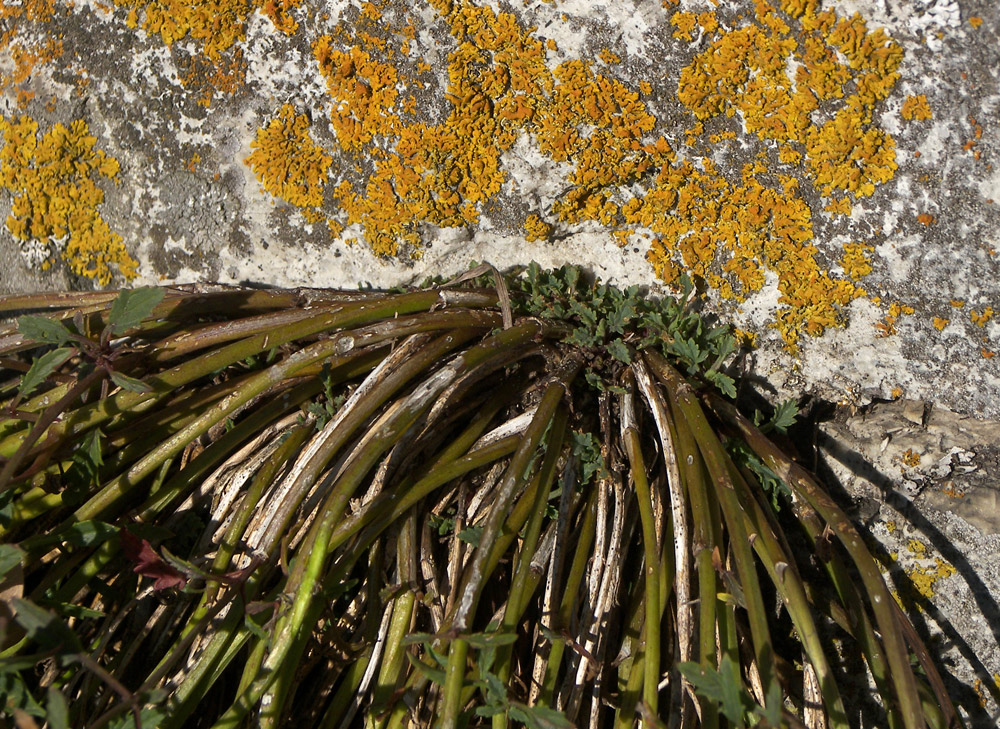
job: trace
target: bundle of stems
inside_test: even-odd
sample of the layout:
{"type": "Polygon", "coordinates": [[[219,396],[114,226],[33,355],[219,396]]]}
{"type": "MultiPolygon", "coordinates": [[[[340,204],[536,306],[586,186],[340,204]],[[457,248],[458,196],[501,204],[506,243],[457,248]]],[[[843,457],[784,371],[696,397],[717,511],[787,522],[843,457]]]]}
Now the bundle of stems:
{"type": "Polygon", "coordinates": [[[862,535],[820,483],[736,409],[725,368],[734,350],[732,338],[679,303],[597,284],[570,267],[549,273],[533,267],[503,276],[483,266],[451,282],[403,291],[254,290],[208,286],[0,298],[0,312],[30,312],[0,331],[0,588],[5,605],[0,614],[0,708],[24,726],[79,727],[439,727],[482,726],[850,727],[857,717],[843,690],[865,674],[885,727],[946,729],[961,725],[927,650],[889,592],[862,535]]]}

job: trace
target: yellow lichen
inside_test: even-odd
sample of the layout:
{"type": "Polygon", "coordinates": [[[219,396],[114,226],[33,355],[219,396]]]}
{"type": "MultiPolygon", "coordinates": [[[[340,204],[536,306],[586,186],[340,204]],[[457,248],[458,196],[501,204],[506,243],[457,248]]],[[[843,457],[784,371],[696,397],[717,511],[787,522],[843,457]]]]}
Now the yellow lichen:
{"type": "Polygon", "coordinates": [[[934,317],[932,321],[933,325],[937,330],[941,331],[948,325],[950,320],[946,318],[934,317]]]}
{"type": "MultiPolygon", "coordinates": [[[[553,219],[567,225],[596,223],[621,242],[640,229],[653,238],[646,255],[658,276],[671,283],[684,271],[703,278],[724,297],[739,300],[764,287],[766,270],[777,274],[780,307],[775,324],[791,348],[802,333],[817,334],[844,321],[844,306],[865,293],[851,281],[866,274],[868,248],[844,248],[844,279],[822,269],[813,237],[812,200],[817,190],[829,211],[850,214],[853,198],[871,195],[896,169],[894,140],[873,123],[876,107],[894,88],[903,52],[882,30],[869,30],[859,15],[843,20],[833,11],[819,11],[816,0],[757,1],[751,18],[723,28],[712,13],[683,13],[668,3],[674,34],[689,41],[700,31],[708,43],[681,72],[677,98],[694,117],[683,136],[692,150],[674,150],[643,99],[655,93],[645,78],[633,87],[608,75],[617,58],[605,48],[602,65],[574,58],[553,66],[548,56],[554,45],[520,25],[512,14],[474,5],[468,0],[430,0],[451,36],[440,122],[432,123],[414,112],[426,103],[430,67],[422,60],[396,65],[391,45],[378,35],[407,35],[384,16],[378,21],[362,12],[313,43],[313,53],[332,98],[329,115],[344,164],[332,197],[337,206],[326,214],[337,226],[358,224],[368,245],[381,257],[420,250],[422,224],[449,227],[471,225],[508,182],[502,159],[518,139],[529,137],[541,152],[568,169],[565,190],[552,204],[553,219]],[[723,174],[709,158],[710,149],[736,136],[725,120],[738,115],[741,127],[777,153],[781,174],[772,169],[766,150],[734,175],[723,174]],[[415,65],[419,79],[408,77],[415,65]]],[[[527,235],[542,237],[541,218],[526,225],[527,235]]]]}
{"type": "Polygon", "coordinates": [[[545,223],[536,213],[528,216],[524,223],[524,227],[526,234],[525,238],[529,241],[549,240],[552,232],[552,225],[545,223]]]}
{"type": "Polygon", "coordinates": [[[95,148],[97,139],[90,135],[88,125],[82,120],[73,121],[68,128],[62,124],[56,124],[39,138],[37,122],[26,115],[14,121],[0,116],[0,129],[4,142],[0,155],[0,185],[12,195],[11,212],[6,221],[7,230],[19,241],[36,241],[47,248],[62,247],[62,257],[75,274],[92,278],[102,285],[110,283],[115,270],[127,279],[135,276],[137,265],[123,246],[121,236],[113,232],[97,210],[104,200],[104,192],[97,183],[100,178],[116,181],[120,166],[116,159],[95,148]]]}
{"type": "Polygon", "coordinates": [[[856,281],[871,273],[872,269],[871,262],[868,255],[874,251],[873,247],[862,243],[852,242],[844,245],[844,252],[841,258],[841,265],[846,276],[856,281]]]}
{"type": "Polygon", "coordinates": [[[906,98],[900,110],[900,114],[905,120],[912,121],[926,120],[932,118],[932,113],[924,93],[919,95],[911,95],[906,98]]]}
{"type": "Polygon", "coordinates": [[[212,60],[217,60],[237,43],[244,40],[246,26],[251,13],[259,11],[270,19],[276,29],[287,34],[293,34],[298,26],[290,14],[302,0],[114,0],[117,6],[129,8],[126,23],[129,27],[141,27],[148,32],[159,36],[168,46],[187,37],[199,43],[204,54],[212,60]]]}
{"type": "Polygon", "coordinates": [[[980,327],[984,327],[989,320],[994,316],[994,310],[992,306],[987,306],[980,312],[974,310],[970,310],[970,318],[973,324],[980,327]]]}
{"type": "Polygon", "coordinates": [[[309,133],[310,122],[306,114],[296,115],[293,105],[287,104],[282,106],[277,116],[265,127],[259,129],[256,138],[251,144],[253,152],[245,159],[265,189],[284,200],[299,207],[321,206],[323,199],[323,190],[327,172],[332,160],[312,139],[309,133]]]}
{"type": "Polygon", "coordinates": [[[971,16],[968,20],[969,24],[975,29],[978,29],[982,25],[983,21],[981,17],[977,16],[971,16]]]}
{"type": "Polygon", "coordinates": [[[599,54],[599,56],[603,62],[609,65],[613,65],[621,63],[621,57],[613,52],[606,48],[602,48],[599,54]]]}

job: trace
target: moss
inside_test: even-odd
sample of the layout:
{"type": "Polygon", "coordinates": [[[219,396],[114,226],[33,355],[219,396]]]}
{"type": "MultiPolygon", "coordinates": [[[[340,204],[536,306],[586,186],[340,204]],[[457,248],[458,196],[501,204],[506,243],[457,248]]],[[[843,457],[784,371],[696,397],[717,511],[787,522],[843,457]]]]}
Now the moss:
{"type": "Polygon", "coordinates": [[[324,184],[332,158],[314,143],[309,133],[310,122],[305,114],[297,115],[293,106],[287,103],[279,111],[278,115],[266,126],[259,129],[256,138],[251,144],[253,151],[245,160],[265,189],[281,199],[299,207],[317,207],[322,205],[324,184]]]}
{"type": "Polygon", "coordinates": [[[83,120],[76,120],[68,127],[57,123],[39,138],[37,121],[27,116],[15,121],[0,117],[0,129],[4,142],[0,155],[0,185],[12,195],[11,213],[6,220],[6,226],[15,239],[26,242],[35,241],[51,252],[55,248],[62,247],[62,257],[75,274],[92,278],[102,285],[109,283],[116,271],[127,279],[135,276],[137,265],[123,246],[121,236],[112,232],[97,210],[104,200],[104,192],[97,183],[101,178],[117,181],[119,166],[117,160],[96,149],[96,140],[83,120]]]}

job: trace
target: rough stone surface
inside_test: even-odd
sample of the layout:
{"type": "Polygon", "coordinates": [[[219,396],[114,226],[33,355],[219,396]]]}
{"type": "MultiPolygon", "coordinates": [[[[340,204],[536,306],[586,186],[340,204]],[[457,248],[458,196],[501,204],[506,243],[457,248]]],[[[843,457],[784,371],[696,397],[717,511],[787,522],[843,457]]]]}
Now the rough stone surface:
{"type": "MultiPolygon", "coordinates": [[[[806,394],[861,411],[824,426],[824,462],[840,478],[872,534],[882,542],[899,591],[954,665],[956,698],[976,726],[993,726],[1000,695],[1000,529],[997,476],[1000,459],[1000,314],[1000,225],[1000,6],[989,0],[843,0],[818,4],[842,23],[858,12],[874,49],[900,49],[898,69],[859,51],[857,69],[846,41],[829,56],[851,79],[808,117],[818,130],[859,97],[863,64],[882,64],[872,78],[885,85],[838,138],[848,152],[875,146],[858,159],[821,159],[805,137],[755,131],[751,110],[738,110],[742,88],[699,126],[693,103],[680,100],[686,71],[739,28],[765,28],[766,1],[558,0],[489,5],[495,18],[510,12],[517,38],[542,44],[541,76],[579,59],[590,62],[592,98],[599,76],[609,89],[608,138],[597,116],[542,133],[538,120],[483,127],[511,95],[480,92],[489,65],[457,64],[463,50],[493,42],[472,32],[462,47],[443,13],[463,3],[194,1],[190,3],[0,0],[0,115],[9,126],[26,116],[37,122],[36,144],[60,124],[85,123],[91,147],[118,161],[117,175],[76,170],[46,177],[41,162],[18,163],[9,131],[0,174],[0,293],[124,284],[127,265],[90,269],[69,251],[75,239],[95,256],[116,244],[138,263],[133,284],[207,280],[275,285],[390,286],[460,271],[476,260],[498,265],[578,263],[612,282],[666,290],[654,240],[672,238],[673,264],[694,264],[704,282],[705,302],[755,337],[754,373],[771,399],[806,394]],[[489,181],[467,161],[464,182],[448,182],[470,206],[462,219],[408,218],[392,252],[346,210],[337,187],[348,183],[364,199],[379,162],[399,153],[399,135],[380,118],[423,127],[415,145],[432,145],[430,131],[464,119],[471,125],[457,138],[489,146],[475,131],[514,129],[498,155],[498,188],[477,198],[469,183],[489,181]],[[760,201],[734,193],[747,179],[744,165],[760,163],[754,195],[771,190],[760,224],[769,245],[749,257],[759,289],[734,282],[733,247],[698,261],[690,242],[699,233],[712,242],[726,237],[725,220],[696,221],[700,208],[683,217],[679,202],[653,221],[625,222],[625,203],[649,192],[657,168],[614,182],[580,182],[588,150],[614,150],[622,139],[636,142],[652,160],[658,138],[668,143],[674,168],[685,170],[672,189],[699,199],[691,179],[706,179],[699,197],[747,216],[760,201]],[[103,196],[72,235],[57,226],[18,236],[17,220],[44,223],[51,211],[18,212],[18,196],[43,199],[67,176],[77,188],[90,178],[103,196]],[[286,104],[306,132],[283,129],[288,139],[266,190],[249,159],[267,126],[280,122],[286,104]],[[814,263],[799,279],[841,282],[842,302],[790,303],[784,255],[814,263]],[[322,66],[316,43],[328,35],[333,50],[359,49],[398,71],[398,79],[381,86],[355,66],[322,66]],[[366,119],[376,136],[351,150],[336,114],[363,115],[363,104],[393,89],[401,99],[366,119]],[[775,325],[784,309],[818,323],[809,306],[834,313],[790,347],[775,325]],[[580,190],[616,211],[563,215],[566,200],[580,190]],[[872,182],[871,189],[827,187],[818,178],[834,168],[872,182]],[[566,159],[551,150],[563,131],[580,135],[584,142],[566,159]],[[799,216],[789,239],[780,239],[774,223],[788,208],[799,216]],[[340,70],[352,81],[335,98],[328,83],[340,70]],[[684,38],[686,21],[711,12],[719,29],[703,18],[684,38]],[[199,27],[199,7],[222,23],[199,27]],[[745,300],[719,296],[727,280],[745,300]],[[891,166],[874,170],[876,154],[891,156],[891,166]],[[650,126],[623,127],[629,112],[650,126]],[[107,235],[95,234],[94,216],[107,223],[107,235]]],[[[767,31],[761,55],[780,39],[795,41],[797,51],[783,51],[790,95],[807,83],[797,76],[807,35],[793,11],[816,3],[770,1],[774,14],[790,32],[767,31]]],[[[92,153],[49,145],[55,159],[80,161],[92,153]]],[[[612,177],[636,161],[627,156],[598,170],[612,177]]],[[[422,170],[447,175],[451,161],[439,159],[422,170]]],[[[735,240],[753,238],[744,221],[735,240]]],[[[377,204],[367,219],[386,222],[377,204]]]]}

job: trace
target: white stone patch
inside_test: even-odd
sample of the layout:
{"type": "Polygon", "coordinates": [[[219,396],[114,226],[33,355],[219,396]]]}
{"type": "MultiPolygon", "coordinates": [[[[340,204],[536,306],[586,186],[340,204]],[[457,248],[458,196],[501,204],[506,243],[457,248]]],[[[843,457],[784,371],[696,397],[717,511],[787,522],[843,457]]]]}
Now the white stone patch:
{"type": "Polygon", "coordinates": [[[980,181],[977,186],[984,200],[993,200],[995,205],[1000,205],[1000,168],[995,168],[989,177],[980,181]]]}
{"type": "Polygon", "coordinates": [[[131,68],[135,77],[143,80],[146,86],[150,88],[156,88],[158,79],[166,79],[171,85],[181,88],[182,86],[178,70],[172,59],[170,49],[154,38],[154,43],[148,48],[134,52],[131,58],[131,68]]]}
{"type": "Polygon", "coordinates": [[[502,168],[509,178],[507,182],[521,197],[532,199],[539,210],[550,211],[553,203],[568,187],[567,179],[574,169],[569,163],[555,161],[541,151],[533,137],[523,133],[517,140],[511,149],[504,153],[501,160],[502,168]]]}
{"type": "Polygon", "coordinates": [[[279,103],[289,102],[298,106],[305,104],[322,113],[328,106],[329,98],[326,92],[326,84],[313,57],[304,58],[297,48],[287,46],[268,18],[255,11],[248,20],[246,35],[246,82],[249,87],[254,88],[259,96],[272,99],[279,103]]]}
{"type": "Polygon", "coordinates": [[[779,305],[779,278],[776,272],[765,267],[764,274],[764,283],[763,287],[746,298],[739,306],[736,317],[737,323],[741,328],[763,332],[767,331],[768,324],[779,305]]]}
{"type": "Polygon", "coordinates": [[[903,254],[907,249],[921,244],[920,236],[911,235],[903,238],[891,236],[883,243],[875,247],[875,251],[886,263],[885,269],[890,277],[894,282],[901,283],[908,281],[910,277],[913,261],[912,257],[908,259],[903,254]]]}

